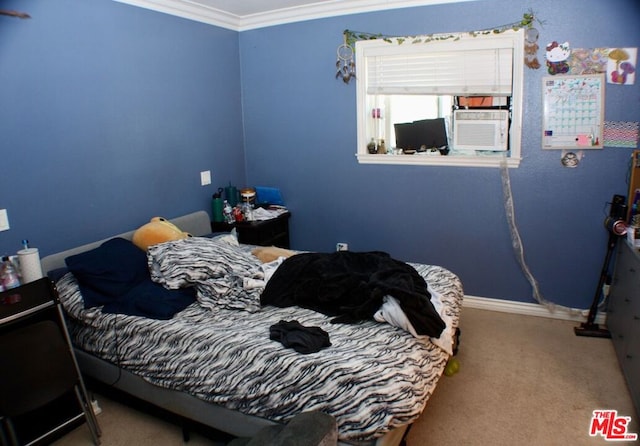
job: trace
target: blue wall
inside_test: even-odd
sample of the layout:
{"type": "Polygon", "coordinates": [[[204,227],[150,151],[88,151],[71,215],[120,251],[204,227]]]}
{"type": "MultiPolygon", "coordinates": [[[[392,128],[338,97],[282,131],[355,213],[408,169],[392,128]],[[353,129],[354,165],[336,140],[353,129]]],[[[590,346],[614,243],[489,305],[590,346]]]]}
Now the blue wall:
{"type": "MultiPolygon", "coordinates": [[[[338,241],[348,242],[352,250],[386,250],[399,259],[444,265],[459,274],[469,295],[533,302],[532,291],[513,254],[504,208],[499,169],[442,167],[359,165],[356,160],[356,122],[355,83],[348,85],[334,79],[336,52],[344,29],[394,35],[406,35],[477,30],[514,22],[531,8],[545,23],[540,29],[539,60],[544,64],[544,45],[552,40],[569,41],[574,48],[637,46],[640,42],[640,3],[635,0],[601,0],[538,1],[488,0],[476,2],[431,6],[316,20],[243,32],[240,36],[247,178],[255,184],[279,185],[292,211],[292,244],[299,249],[332,251],[338,241]]],[[[559,151],[541,151],[541,80],[547,70],[526,70],[523,136],[523,161],[520,168],[510,170],[518,226],[524,243],[526,260],[546,299],[571,307],[588,308],[597,283],[606,248],[607,233],[602,225],[613,193],[627,195],[626,172],[631,150],[609,148],[588,153],[576,170],[561,167],[559,151]]],[[[606,86],[606,119],[615,121],[640,120],[640,81],[633,86],[606,86]]]]}
{"type": "MultiPolygon", "coordinates": [[[[637,46],[640,41],[640,4],[634,0],[568,0],[564,2],[492,0],[385,11],[295,23],[239,33],[107,0],[4,0],[0,4],[5,9],[27,10],[33,18],[27,21],[0,16],[0,190],[0,208],[8,208],[11,230],[0,233],[0,253],[14,253],[26,237],[45,254],[135,227],[155,215],[173,216],[208,207],[211,194],[223,184],[279,186],[292,212],[292,241],[294,248],[331,251],[337,241],[348,241],[352,250],[386,250],[399,259],[444,265],[461,276],[468,295],[533,302],[531,289],[514,257],[505,216],[499,169],[420,166],[359,165],[356,161],[356,118],[355,87],[334,79],[335,53],[344,29],[400,35],[460,31],[490,28],[517,20],[531,7],[545,23],[540,29],[540,46],[552,40],[569,41],[573,47],[637,46]],[[211,169],[213,185],[200,187],[199,171],[211,169]]],[[[627,194],[626,173],[631,150],[608,148],[587,153],[577,169],[562,168],[558,151],[541,151],[541,80],[545,70],[526,70],[522,167],[510,170],[517,219],[528,263],[546,298],[563,305],[585,308],[591,303],[605,251],[607,234],[602,225],[612,194],[627,194]]],[[[640,120],[640,81],[633,86],[607,86],[606,120],[640,120]]]]}
{"type": "Polygon", "coordinates": [[[0,1],[0,7],[28,12],[33,18],[25,21],[0,15],[0,148],[2,152],[0,168],[0,208],[8,210],[11,231],[0,232],[0,253],[15,253],[24,237],[44,255],[136,227],[156,215],[172,217],[200,209],[208,209],[212,193],[227,182],[245,183],[245,172],[241,117],[238,33],[107,0],[0,1]],[[199,171],[212,170],[213,185],[201,187],[199,171]]]}

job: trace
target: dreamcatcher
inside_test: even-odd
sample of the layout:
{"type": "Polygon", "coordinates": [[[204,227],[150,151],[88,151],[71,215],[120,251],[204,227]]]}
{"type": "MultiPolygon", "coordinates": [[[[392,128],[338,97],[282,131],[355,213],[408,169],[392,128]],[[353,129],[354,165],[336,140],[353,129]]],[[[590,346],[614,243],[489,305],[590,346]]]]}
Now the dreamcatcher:
{"type": "Polygon", "coordinates": [[[537,58],[537,52],[539,48],[537,42],[539,37],[539,33],[537,29],[529,25],[525,32],[525,45],[524,43],[525,58],[524,62],[527,67],[532,69],[536,69],[540,68],[540,64],[537,58]]]}
{"type": "Polygon", "coordinates": [[[354,51],[353,47],[348,44],[347,39],[347,35],[345,32],[343,42],[337,49],[336,73],[335,78],[341,78],[345,84],[348,84],[351,79],[355,77],[355,68],[354,51]]]}

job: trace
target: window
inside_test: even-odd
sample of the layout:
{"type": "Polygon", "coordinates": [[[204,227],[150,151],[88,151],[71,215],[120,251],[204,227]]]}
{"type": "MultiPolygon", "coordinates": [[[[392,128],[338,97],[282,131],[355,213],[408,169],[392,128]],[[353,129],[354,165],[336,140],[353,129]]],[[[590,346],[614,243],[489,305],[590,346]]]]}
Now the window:
{"type": "Polygon", "coordinates": [[[421,38],[406,38],[401,44],[395,38],[390,42],[382,39],[357,41],[356,45],[357,89],[358,162],[364,163],[478,166],[498,167],[505,156],[509,167],[518,167],[521,157],[521,133],[523,88],[524,30],[473,36],[469,34],[432,36],[421,38]]]}

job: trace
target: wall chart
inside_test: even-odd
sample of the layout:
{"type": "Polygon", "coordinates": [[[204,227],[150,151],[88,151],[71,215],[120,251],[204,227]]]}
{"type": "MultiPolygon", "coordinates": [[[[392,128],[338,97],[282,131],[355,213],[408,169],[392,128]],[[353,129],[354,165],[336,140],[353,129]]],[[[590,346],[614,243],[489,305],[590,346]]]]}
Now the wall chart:
{"type": "Polygon", "coordinates": [[[604,98],[605,78],[604,74],[594,74],[590,75],[568,75],[548,76],[543,78],[543,149],[602,149],[604,142],[603,134],[604,126],[604,98]]]}

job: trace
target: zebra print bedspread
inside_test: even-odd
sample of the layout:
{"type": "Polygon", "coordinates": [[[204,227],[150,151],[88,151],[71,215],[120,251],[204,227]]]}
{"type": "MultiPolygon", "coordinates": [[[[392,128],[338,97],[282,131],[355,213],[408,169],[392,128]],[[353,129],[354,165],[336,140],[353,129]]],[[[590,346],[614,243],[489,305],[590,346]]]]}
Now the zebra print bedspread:
{"type": "MultiPolygon", "coordinates": [[[[399,426],[413,422],[420,415],[437,384],[449,356],[445,351],[424,337],[419,339],[396,327],[371,321],[355,325],[331,324],[328,317],[316,312],[295,307],[285,308],[266,307],[254,313],[224,308],[206,309],[196,302],[170,320],[154,320],[133,316],[102,313],[99,308],[85,309],[75,278],[69,272],[57,284],[62,303],[70,316],[69,327],[74,344],[88,352],[116,364],[159,386],[187,392],[203,400],[248,414],[284,423],[301,411],[318,410],[331,414],[337,419],[340,441],[361,441],[373,439],[399,426]],[[317,353],[302,355],[269,338],[269,327],[282,320],[296,320],[304,325],[320,327],[329,334],[332,346],[317,353]]],[[[457,325],[463,293],[460,281],[453,273],[441,267],[412,264],[426,280],[430,288],[442,296],[442,311],[449,323],[446,330],[451,336],[457,325]]]]}
{"type": "Polygon", "coordinates": [[[265,276],[261,262],[246,249],[240,246],[235,237],[224,236],[215,238],[194,237],[157,244],[148,248],[147,258],[152,280],[170,290],[194,285],[200,305],[213,311],[222,308],[255,312],[260,310],[260,295],[264,288],[265,276]]]}

